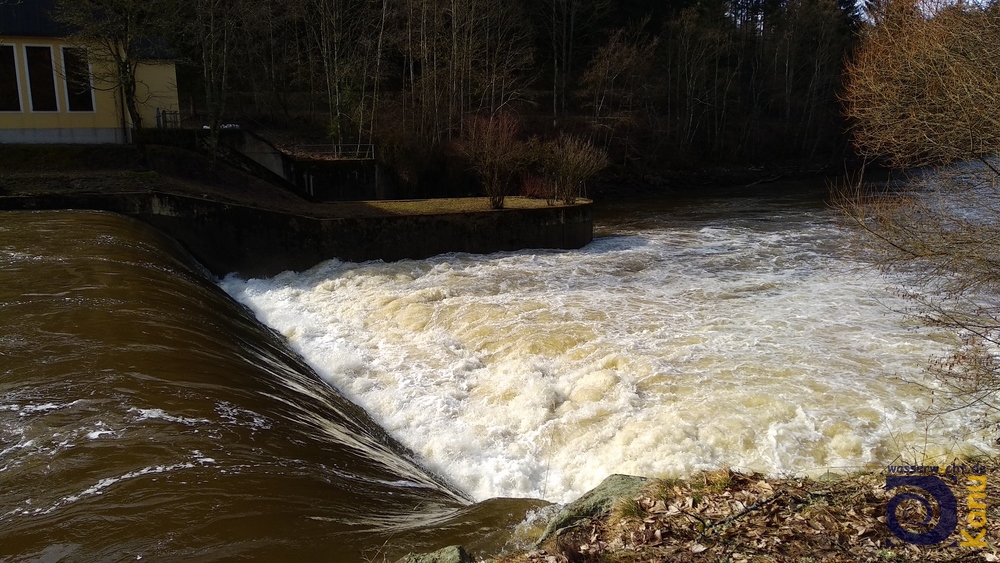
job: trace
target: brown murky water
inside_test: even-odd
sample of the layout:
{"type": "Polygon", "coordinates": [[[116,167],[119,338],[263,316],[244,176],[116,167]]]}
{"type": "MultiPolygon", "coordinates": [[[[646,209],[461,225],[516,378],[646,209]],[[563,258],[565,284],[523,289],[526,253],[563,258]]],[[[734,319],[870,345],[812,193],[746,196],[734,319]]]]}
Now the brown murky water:
{"type": "Polygon", "coordinates": [[[138,223],[115,215],[88,212],[0,213],[0,559],[13,561],[210,560],[234,559],[355,561],[365,557],[393,559],[410,550],[461,542],[493,549],[503,543],[501,531],[521,521],[536,501],[493,501],[476,506],[462,493],[421,467],[406,450],[359,409],[323,382],[277,336],[232,301],[171,241],[138,223]]]}

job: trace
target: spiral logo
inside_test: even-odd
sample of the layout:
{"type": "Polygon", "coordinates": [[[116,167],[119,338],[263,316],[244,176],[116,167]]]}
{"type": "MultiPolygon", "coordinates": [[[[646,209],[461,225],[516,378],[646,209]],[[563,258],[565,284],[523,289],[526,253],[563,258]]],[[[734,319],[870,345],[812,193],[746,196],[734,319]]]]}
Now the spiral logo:
{"type": "Polygon", "coordinates": [[[911,492],[901,492],[889,500],[886,507],[886,522],[890,530],[899,539],[915,545],[932,545],[947,539],[957,528],[957,501],[955,496],[942,480],[934,476],[920,475],[922,476],[886,476],[886,491],[905,486],[922,489],[922,494],[911,492]],[[897,508],[903,501],[910,500],[918,502],[923,508],[926,516],[922,522],[905,522],[911,526],[923,527],[930,524],[933,518],[933,506],[929,499],[933,499],[939,509],[939,517],[936,525],[924,532],[912,532],[903,528],[897,517],[897,508]]]}

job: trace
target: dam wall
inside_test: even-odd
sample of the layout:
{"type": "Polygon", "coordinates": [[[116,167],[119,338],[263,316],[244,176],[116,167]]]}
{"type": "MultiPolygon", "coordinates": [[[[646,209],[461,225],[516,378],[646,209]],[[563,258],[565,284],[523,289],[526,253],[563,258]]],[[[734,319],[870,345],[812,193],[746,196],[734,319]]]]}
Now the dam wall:
{"type": "Polygon", "coordinates": [[[574,249],[588,244],[593,238],[592,211],[590,202],[569,206],[432,214],[410,214],[345,217],[314,217],[161,192],[138,192],[105,194],[60,194],[0,197],[0,210],[38,210],[71,209],[108,211],[132,217],[159,229],[176,240],[217,277],[235,272],[242,277],[269,277],[286,270],[301,271],[332,258],[348,261],[419,259],[450,252],[485,253],[533,248],[574,249]]]}

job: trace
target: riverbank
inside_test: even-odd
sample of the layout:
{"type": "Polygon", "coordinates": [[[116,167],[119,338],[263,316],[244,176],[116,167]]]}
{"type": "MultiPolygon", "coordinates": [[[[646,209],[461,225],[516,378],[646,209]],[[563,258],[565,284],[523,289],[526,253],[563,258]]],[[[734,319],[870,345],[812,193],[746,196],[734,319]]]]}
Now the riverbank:
{"type": "Polygon", "coordinates": [[[548,205],[542,200],[509,197],[504,210],[491,210],[486,198],[314,203],[295,193],[219,164],[213,165],[195,153],[167,147],[148,147],[144,156],[128,147],[0,147],[0,210],[88,209],[124,214],[154,226],[174,238],[214,274],[220,276],[235,272],[244,277],[272,276],[286,270],[302,271],[331,258],[354,261],[424,258],[448,252],[486,253],[533,248],[574,249],[588,244],[593,238],[591,202],[584,199],[573,205],[548,205]]]}
{"type": "MultiPolygon", "coordinates": [[[[899,491],[886,491],[886,472],[845,475],[830,474],[820,479],[773,478],[724,470],[705,472],[684,480],[665,480],[615,475],[552,517],[545,528],[536,526],[533,537],[542,539],[532,547],[495,559],[496,563],[528,563],[678,561],[783,563],[788,562],[927,561],[999,561],[1000,554],[995,543],[1000,528],[1000,512],[991,500],[998,498],[997,463],[993,460],[963,462],[965,470],[939,476],[958,503],[956,529],[944,540],[928,546],[905,542],[894,536],[886,523],[886,505],[899,491]],[[967,503],[971,488],[979,489],[985,479],[986,520],[979,520],[967,503]]],[[[904,501],[896,514],[907,530],[926,534],[941,517],[937,507],[930,517],[914,501],[904,501]],[[930,525],[916,526],[908,524],[920,522],[927,516],[930,525]]]]}

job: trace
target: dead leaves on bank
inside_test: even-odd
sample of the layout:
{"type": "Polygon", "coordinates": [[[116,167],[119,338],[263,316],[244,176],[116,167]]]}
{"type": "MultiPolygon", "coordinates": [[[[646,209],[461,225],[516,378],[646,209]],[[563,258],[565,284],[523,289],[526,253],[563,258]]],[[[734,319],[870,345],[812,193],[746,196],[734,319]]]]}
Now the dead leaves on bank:
{"type": "Polygon", "coordinates": [[[966,520],[964,483],[960,480],[952,490],[959,501],[959,525],[953,537],[936,546],[915,546],[896,539],[885,525],[886,502],[894,493],[885,492],[885,474],[868,474],[831,481],[799,479],[766,479],[759,475],[717,471],[684,481],[655,481],[640,497],[622,499],[607,516],[585,521],[532,551],[501,560],[505,562],[551,563],[649,561],[803,562],[808,561],[1000,561],[996,544],[1000,531],[1000,475],[992,472],[988,485],[987,548],[974,549],[955,546],[966,520]]]}

